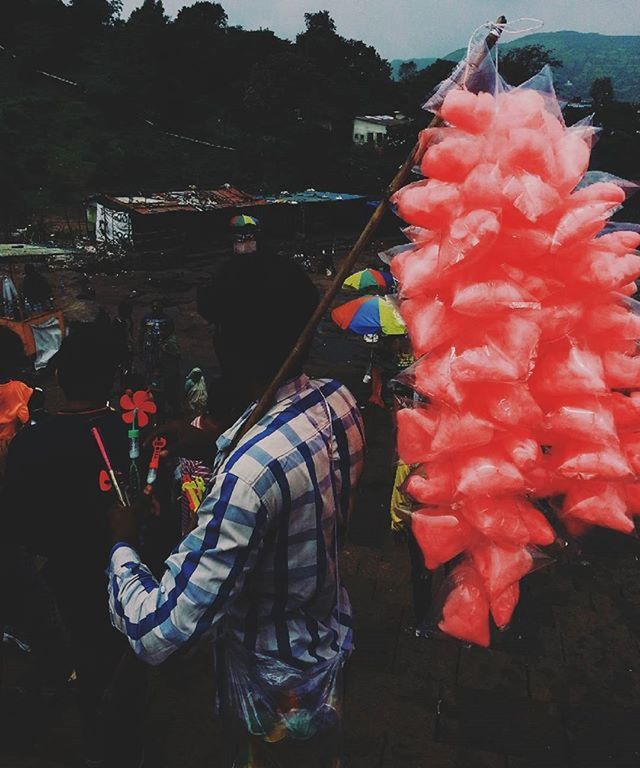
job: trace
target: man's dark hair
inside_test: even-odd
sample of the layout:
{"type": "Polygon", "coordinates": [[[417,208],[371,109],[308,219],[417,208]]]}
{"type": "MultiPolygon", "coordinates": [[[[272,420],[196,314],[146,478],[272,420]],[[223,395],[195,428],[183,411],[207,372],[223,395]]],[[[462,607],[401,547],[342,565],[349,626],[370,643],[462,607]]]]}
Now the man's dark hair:
{"type": "Polygon", "coordinates": [[[25,352],[22,340],[16,333],[6,326],[0,326],[0,377],[7,378],[14,376],[25,368],[27,361],[25,352]]]}
{"type": "Polygon", "coordinates": [[[108,330],[92,325],[76,330],[64,340],[54,360],[60,386],[67,400],[80,400],[98,403],[106,400],[110,394],[117,367],[117,353],[112,336],[108,330]]]}
{"type": "Polygon", "coordinates": [[[215,274],[211,287],[199,291],[198,308],[201,315],[220,330],[227,355],[233,355],[236,372],[243,371],[265,384],[274,376],[290,353],[303,329],[318,305],[319,297],[317,289],[305,271],[286,257],[262,250],[254,254],[236,255],[215,274]]]}

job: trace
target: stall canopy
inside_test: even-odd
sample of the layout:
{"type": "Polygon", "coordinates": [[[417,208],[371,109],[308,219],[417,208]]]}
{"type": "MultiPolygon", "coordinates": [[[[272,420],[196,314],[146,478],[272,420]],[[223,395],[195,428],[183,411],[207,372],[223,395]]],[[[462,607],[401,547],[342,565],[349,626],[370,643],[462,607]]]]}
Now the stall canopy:
{"type": "Polygon", "coordinates": [[[0,245],[0,283],[2,287],[0,306],[0,324],[13,330],[22,340],[26,353],[33,358],[36,369],[43,369],[60,347],[66,331],[65,319],[62,311],[54,308],[28,315],[24,311],[19,293],[19,282],[16,276],[16,266],[20,264],[33,263],[44,263],[75,254],[75,250],[55,247],[13,243],[0,245]]]}

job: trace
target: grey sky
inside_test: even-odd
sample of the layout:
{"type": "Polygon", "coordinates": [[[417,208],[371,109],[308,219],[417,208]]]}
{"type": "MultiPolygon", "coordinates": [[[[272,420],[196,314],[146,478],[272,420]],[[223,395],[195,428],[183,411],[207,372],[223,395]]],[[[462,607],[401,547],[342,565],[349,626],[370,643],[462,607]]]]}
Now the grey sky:
{"type": "MultiPolygon", "coordinates": [[[[504,13],[510,19],[533,17],[545,20],[544,31],[571,30],[612,34],[640,34],[640,0],[219,0],[227,12],[230,22],[251,29],[265,27],[274,30],[279,36],[293,38],[303,27],[304,12],[328,9],[336,22],[339,34],[369,42],[386,58],[405,58],[443,55],[466,44],[468,37],[477,26],[504,13]]],[[[193,0],[163,0],[167,12],[173,16],[182,6],[192,4],[193,0]]],[[[125,14],[140,5],[143,0],[124,0],[125,14]]]]}

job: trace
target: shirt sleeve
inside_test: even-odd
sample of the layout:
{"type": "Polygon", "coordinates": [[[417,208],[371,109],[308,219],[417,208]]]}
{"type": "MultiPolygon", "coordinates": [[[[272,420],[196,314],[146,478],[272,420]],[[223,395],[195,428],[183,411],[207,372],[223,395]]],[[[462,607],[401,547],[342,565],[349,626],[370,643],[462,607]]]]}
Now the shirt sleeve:
{"type": "Polygon", "coordinates": [[[250,485],[232,473],[221,473],[200,508],[197,528],[185,538],[166,562],[166,570],[160,582],[156,580],[135,551],[127,545],[117,544],[112,551],[109,569],[109,599],[112,621],[115,627],[126,634],[133,649],[140,658],[153,665],[159,664],[185,643],[215,625],[227,611],[241,589],[247,575],[253,568],[269,522],[269,513],[266,506],[250,485]]]}

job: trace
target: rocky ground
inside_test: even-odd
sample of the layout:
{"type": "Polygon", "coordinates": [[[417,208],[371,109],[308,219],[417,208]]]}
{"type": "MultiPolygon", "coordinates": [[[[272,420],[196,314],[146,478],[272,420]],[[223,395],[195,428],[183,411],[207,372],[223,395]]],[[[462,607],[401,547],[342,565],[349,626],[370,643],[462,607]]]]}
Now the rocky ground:
{"type": "MultiPolygon", "coordinates": [[[[527,577],[514,621],[506,632],[496,633],[488,650],[465,646],[452,640],[418,639],[412,635],[408,559],[404,544],[388,534],[388,502],[393,474],[393,440],[389,414],[369,406],[365,412],[369,452],[348,541],[342,556],[342,571],[354,604],[357,644],[350,671],[345,714],[347,768],[633,768],[640,766],[640,604],[638,540],[602,532],[591,536],[580,550],[566,550],[556,562],[527,577]]],[[[192,658],[152,671],[152,693],[147,719],[148,765],[160,768],[197,768],[218,765],[218,732],[213,713],[210,651],[205,645],[192,658]]],[[[78,765],[78,719],[71,691],[60,700],[36,707],[16,691],[29,677],[29,656],[7,646],[0,726],[0,767],[5,768],[59,768],[78,765]]],[[[129,272],[116,277],[94,277],[97,302],[112,311],[115,303],[135,289],[136,317],[141,317],[153,297],[166,297],[183,348],[184,368],[199,364],[211,371],[215,367],[206,327],[196,315],[193,286],[210,268],[205,262],[170,270],[129,272]]],[[[343,379],[363,402],[367,399],[361,379],[369,354],[360,340],[345,338],[325,322],[319,331],[310,366],[311,373],[343,379]]],[[[80,314],[90,310],[74,300],[79,277],[71,272],[56,272],[53,278],[59,290],[80,314]]]]}

